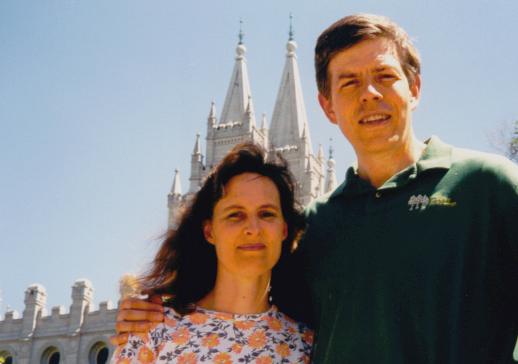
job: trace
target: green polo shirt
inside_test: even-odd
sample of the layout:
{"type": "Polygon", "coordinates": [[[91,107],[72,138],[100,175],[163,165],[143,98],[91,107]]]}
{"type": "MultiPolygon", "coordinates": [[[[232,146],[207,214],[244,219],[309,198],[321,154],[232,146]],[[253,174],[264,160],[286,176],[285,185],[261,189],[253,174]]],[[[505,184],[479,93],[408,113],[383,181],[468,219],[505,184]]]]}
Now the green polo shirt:
{"type": "Polygon", "coordinates": [[[394,176],[377,189],[358,177],[353,168],[348,169],[345,181],[332,193],[314,202],[307,208],[308,228],[301,245],[315,310],[316,343],[314,349],[314,363],[343,363],[513,363],[512,354],[518,331],[518,167],[502,157],[454,148],[432,137],[419,161],[394,176]]]}

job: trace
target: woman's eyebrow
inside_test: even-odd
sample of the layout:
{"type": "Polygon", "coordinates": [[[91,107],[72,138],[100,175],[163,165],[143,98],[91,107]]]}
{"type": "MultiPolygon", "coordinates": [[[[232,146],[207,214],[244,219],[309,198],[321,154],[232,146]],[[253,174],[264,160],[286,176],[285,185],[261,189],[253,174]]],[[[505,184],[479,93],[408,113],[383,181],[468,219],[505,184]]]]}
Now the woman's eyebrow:
{"type": "Polygon", "coordinates": [[[245,208],[241,205],[236,204],[232,204],[232,205],[227,206],[223,208],[223,211],[238,209],[243,209],[245,208]]]}
{"type": "Polygon", "coordinates": [[[263,204],[265,205],[261,205],[260,208],[269,208],[277,210],[278,210],[281,208],[277,205],[273,204],[263,204]]]}
{"type": "MultiPolygon", "coordinates": [[[[227,206],[222,209],[223,212],[230,210],[240,209],[241,210],[245,209],[246,208],[242,205],[234,204],[227,206]]],[[[260,205],[259,208],[269,208],[277,210],[280,210],[280,207],[274,204],[262,204],[264,205],[260,205]]]]}

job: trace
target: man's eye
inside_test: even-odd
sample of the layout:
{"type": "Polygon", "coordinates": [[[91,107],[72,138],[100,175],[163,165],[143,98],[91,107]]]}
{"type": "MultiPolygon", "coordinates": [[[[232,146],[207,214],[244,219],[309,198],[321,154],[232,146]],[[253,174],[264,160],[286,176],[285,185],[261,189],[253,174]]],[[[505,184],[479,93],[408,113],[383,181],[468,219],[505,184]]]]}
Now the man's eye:
{"type": "Polygon", "coordinates": [[[345,88],[353,86],[357,84],[359,82],[356,80],[350,80],[348,81],[347,81],[341,84],[341,88],[345,88]]]}
{"type": "Polygon", "coordinates": [[[395,80],[396,78],[396,76],[392,74],[381,74],[380,77],[381,80],[395,80]]]}

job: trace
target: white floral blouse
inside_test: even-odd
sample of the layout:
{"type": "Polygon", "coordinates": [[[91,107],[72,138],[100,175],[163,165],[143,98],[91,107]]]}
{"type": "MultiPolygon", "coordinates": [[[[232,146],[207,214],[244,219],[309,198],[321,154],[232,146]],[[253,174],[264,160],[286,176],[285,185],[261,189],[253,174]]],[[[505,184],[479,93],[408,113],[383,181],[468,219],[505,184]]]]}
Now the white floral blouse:
{"type": "Polygon", "coordinates": [[[259,314],[243,315],[236,315],[196,308],[195,312],[182,316],[170,308],[165,308],[165,320],[151,329],[147,334],[131,335],[125,345],[118,347],[111,361],[116,364],[143,363],[173,363],[184,364],[207,363],[227,364],[236,363],[272,364],[283,363],[308,363],[313,339],[313,332],[305,325],[294,321],[272,306],[267,312],[259,314]]]}

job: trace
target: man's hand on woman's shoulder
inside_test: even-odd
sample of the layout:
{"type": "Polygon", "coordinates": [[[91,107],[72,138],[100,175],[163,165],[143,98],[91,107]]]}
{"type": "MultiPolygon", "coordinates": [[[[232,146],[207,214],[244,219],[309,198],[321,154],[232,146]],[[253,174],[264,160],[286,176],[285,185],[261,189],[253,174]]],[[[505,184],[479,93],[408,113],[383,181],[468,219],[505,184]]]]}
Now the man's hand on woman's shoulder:
{"type": "Polygon", "coordinates": [[[122,300],[120,304],[115,326],[116,334],[109,339],[113,345],[124,345],[128,340],[129,333],[147,333],[153,324],[163,322],[164,318],[162,300],[160,296],[152,296],[147,300],[143,300],[135,298],[129,298],[122,300]]]}

